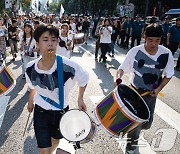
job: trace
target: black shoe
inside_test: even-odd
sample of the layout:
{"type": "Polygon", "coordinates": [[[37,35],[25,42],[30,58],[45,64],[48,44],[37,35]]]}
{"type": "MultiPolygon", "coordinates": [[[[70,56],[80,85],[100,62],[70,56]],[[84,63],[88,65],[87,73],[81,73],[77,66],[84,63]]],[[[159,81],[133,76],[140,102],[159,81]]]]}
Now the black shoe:
{"type": "Polygon", "coordinates": [[[102,60],[101,56],[100,58],[99,56],[99,62],[103,61],[102,60]]]}
{"type": "Polygon", "coordinates": [[[114,58],[114,54],[112,54],[112,58],[114,58]]]}
{"type": "Polygon", "coordinates": [[[17,55],[15,53],[14,57],[17,58],[17,55]]]}
{"type": "Polygon", "coordinates": [[[15,61],[15,58],[13,57],[12,61],[15,61]]]}
{"type": "Polygon", "coordinates": [[[23,74],[22,79],[25,79],[25,74],[23,74]]]}

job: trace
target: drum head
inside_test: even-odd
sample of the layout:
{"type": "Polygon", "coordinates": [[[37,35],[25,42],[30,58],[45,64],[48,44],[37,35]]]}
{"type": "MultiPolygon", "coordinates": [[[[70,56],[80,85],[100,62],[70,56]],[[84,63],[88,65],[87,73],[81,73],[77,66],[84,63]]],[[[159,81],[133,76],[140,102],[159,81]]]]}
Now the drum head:
{"type": "Polygon", "coordinates": [[[75,38],[78,39],[79,39],[84,37],[84,33],[77,33],[79,34],[75,34],[75,38]]]}
{"type": "Polygon", "coordinates": [[[91,121],[87,113],[82,111],[77,110],[79,109],[75,109],[67,112],[63,115],[60,121],[60,129],[61,133],[65,139],[72,142],[81,141],[87,137],[90,132],[91,128],[91,121]]]}
{"type": "Polygon", "coordinates": [[[125,84],[120,84],[118,87],[118,93],[121,99],[124,104],[128,109],[130,111],[136,116],[141,119],[145,120],[149,119],[149,111],[148,107],[145,102],[143,98],[135,91],[128,86],[124,85],[125,84]]]}

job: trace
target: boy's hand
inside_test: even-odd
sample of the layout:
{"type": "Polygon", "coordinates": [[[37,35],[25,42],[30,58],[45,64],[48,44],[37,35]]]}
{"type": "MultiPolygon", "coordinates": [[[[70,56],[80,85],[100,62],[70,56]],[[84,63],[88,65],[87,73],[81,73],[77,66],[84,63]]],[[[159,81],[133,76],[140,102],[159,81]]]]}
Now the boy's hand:
{"type": "Polygon", "coordinates": [[[79,110],[86,111],[87,111],[87,109],[85,104],[83,98],[78,98],[78,104],[79,110]]]}
{"type": "Polygon", "coordinates": [[[30,112],[32,112],[34,108],[34,104],[29,102],[28,103],[27,108],[28,112],[32,113],[30,112]]]}

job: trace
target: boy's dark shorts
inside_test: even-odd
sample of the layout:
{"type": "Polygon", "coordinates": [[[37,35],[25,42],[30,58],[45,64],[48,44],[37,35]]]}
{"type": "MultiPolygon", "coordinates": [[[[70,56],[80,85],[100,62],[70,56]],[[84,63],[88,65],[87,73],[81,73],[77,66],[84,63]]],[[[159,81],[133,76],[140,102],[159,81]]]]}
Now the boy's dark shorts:
{"type": "MultiPolygon", "coordinates": [[[[52,146],[51,141],[51,137],[55,139],[59,139],[63,138],[62,134],[60,132],[59,127],[59,123],[61,118],[64,113],[61,111],[46,110],[37,105],[35,105],[34,112],[34,126],[35,134],[37,141],[38,147],[41,148],[47,148],[52,146]]],[[[69,106],[64,109],[66,113],[69,109],[69,106]]]]}

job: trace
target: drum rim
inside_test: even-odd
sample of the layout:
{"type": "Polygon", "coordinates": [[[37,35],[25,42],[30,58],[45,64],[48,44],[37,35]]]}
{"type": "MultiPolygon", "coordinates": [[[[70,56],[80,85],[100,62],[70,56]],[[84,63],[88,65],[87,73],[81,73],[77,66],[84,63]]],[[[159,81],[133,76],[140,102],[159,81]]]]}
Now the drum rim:
{"type": "MultiPolygon", "coordinates": [[[[81,140],[82,141],[90,134],[91,130],[91,129],[90,127],[90,131],[89,131],[87,136],[84,138],[78,141],[74,141],[70,140],[65,137],[64,136],[62,133],[61,129],[60,128],[60,124],[62,119],[65,114],[71,111],[76,110],[80,111],[82,110],[80,110],[75,108],[76,109],[71,109],[64,113],[60,120],[59,125],[59,129],[64,139],[65,138],[67,141],[72,142],[80,142],[81,144],[81,140]]],[[[91,117],[84,111],[81,112],[83,112],[88,116],[90,123],[91,126],[91,117]]]]}
{"type": "MultiPolygon", "coordinates": [[[[141,99],[146,107],[149,114],[148,118],[147,119],[143,119],[138,117],[134,114],[125,106],[124,105],[123,108],[123,112],[125,108],[125,111],[128,111],[128,113],[126,112],[127,115],[131,118],[137,122],[141,123],[146,122],[150,119],[150,112],[149,108],[146,103],[144,99],[143,100],[142,96],[140,96],[138,92],[128,86],[124,84],[120,84],[127,87],[134,91],[141,99]]],[[[118,93],[118,86],[116,86],[116,88],[114,90],[115,95],[114,95],[117,100],[117,103],[119,103],[119,105],[122,105],[121,103],[125,104],[121,101],[119,94],[118,93]]],[[[122,107],[122,106],[119,106],[121,107],[122,107]]]]}
{"type": "Polygon", "coordinates": [[[1,95],[0,93],[0,97],[3,96],[7,95],[10,91],[11,92],[16,85],[16,81],[12,73],[5,64],[4,60],[1,67],[0,65],[1,70],[0,68],[0,74],[3,70],[7,70],[7,71],[10,75],[13,80],[12,84],[7,88],[9,88],[5,93],[4,91],[1,95]]]}

